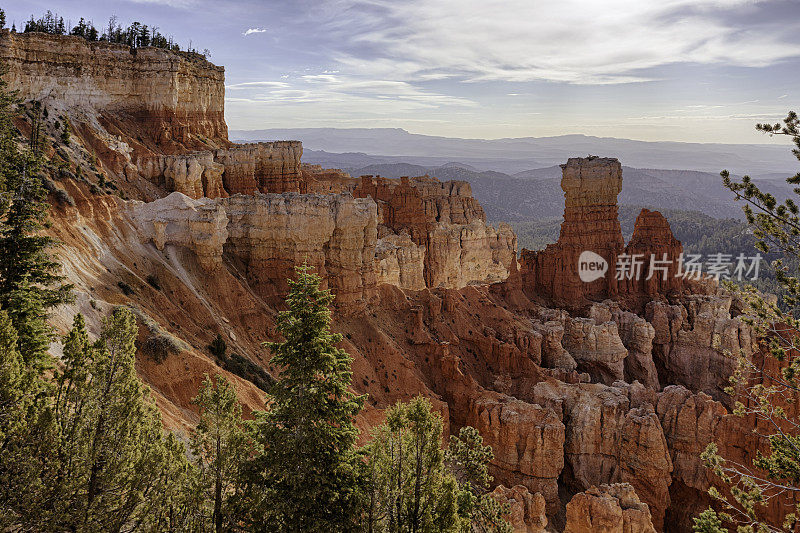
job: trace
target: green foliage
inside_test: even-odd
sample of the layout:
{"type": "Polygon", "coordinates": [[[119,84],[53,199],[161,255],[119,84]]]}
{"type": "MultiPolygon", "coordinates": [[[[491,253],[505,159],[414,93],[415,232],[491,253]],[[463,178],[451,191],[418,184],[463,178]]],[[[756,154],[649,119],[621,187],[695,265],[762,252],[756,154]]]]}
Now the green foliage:
{"type": "Polygon", "coordinates": [[[355,447],[357,432],[353,419],[361,408],[363,399],[350,392],[352,360],[348,354],[335,346],[342,337],[329,331],[331,316],[329,306],[334,298],[330,291],[319,289],[320,279],[307,265],[296,269],[297,280],[290,281],[290,290],[286,300],[288,309],[278,314],[277,328],[286,341],[268,344],[273,353],[272,363],[283,370],[269,391],[266,411],[255,414],[255,438],[262,451],[252,462],[253,501],[257,503],[251,525],[254,529],[268,531],[353,531],[358,525],[358,483],[359,459],[355,447]]]}
{"type": "Polygon", "coordinates": [[[41,234],[48,217],[49,206],[46,200],[47,193],[40,173],[41,155],[39,148],[38,123],[39,107],[34,105],[33,125],[29,149],[19,149],[17,131],[12,119],[18,114],[18,102],[15,94],[8,91],[6,82],[0,76],[0,309],[6,310],[17,332],[19,350],[27,365],[40,369],[47,365],[46,350],[50,343],[49,327],[46,323],[47,312],[54,307],[69,300],[71,296],[71,286],[63,284],[63,279],[58,273],[60,266],[50,255],[50,250],[56,243],[52,238],[41,234]]]}
{"type": "Polygon", "coordinates": [[[474,427],[466,426],[461,429],[458,436],[452,436],[445,456],[445,460],[458,481],[462,491],[468,494],[461,497],[460,502],[470,502],[468,507],[461,503],[459,513],[467,516],[474,531],[489,533],[512,533],[512,528],[506,518],[510,511],[507,505],[502,505],[486,492],[492,479],[488,472],[488,464],[494,457],[491,446],[483,446],[483,439],[474,427]]]}
{"type": "Polygon", "coordinates": [[[269,390],[275,381],[271,375],[259,365],[239,354],[234,352],[230,356],[222,359],[222,367],[228,371],[251,382],[263,391],[269,390]]]}
{"type": "MultiPolygon", "coordinates": [[[[163,433],[159,413],[148,391],[137,378],[134,368],[136,325],[133,313],[128,308],[119,308],[104,321],[101,339],[90,343],[82,316],[76,316],[73,328],[63,340],[63,369],[56,371],[51,382],[39,382],[39,393],[23,407],[24,422],[5,442],[7,453],[0,454],[0,470],[3,476],[0,513],[4,525],[14,530],[65,531],[159,531],[182,528],[190,516],[186,486],[190,468],[182,445],[173,437],[163,433]]],[[[0,338],[4,331],[0,319],[0,338]]]]}
{"type": "MultiPolygon", "coordinates": [[[[766,362],[760,362],[745,356],[738,357],[736,369],[727,392],[736,398],[735,414],[754,422],[753,430],[768,446],[765,452],[759,450],[750,464],[743,464],[722,456],[715,443],[709,444],[702,456],[704,463],[727,487],[727,492],[712,488],[709,492],[723,512],[708,509],[695,520],[695,531],[716,532],[725,530],[722,525],[734,525],[742,532],[795,531],[797,512],[787,514],[784,524],[767,524],[764,519],[765,505],[773,498],[782,498],[786,493],[800,492],[800,439],[798,421],[793,407],[800,389],[800,322],[796,316],[800,293],[800,283],[796,277],[800,246],[800,212],[795,201],[790,198],[779,204],[772,194],[762,192],[747,175],[740,182],[734,181],[726,170],[721,175],[724,183],[744,205],[743,209],[756,241],[756,248],[765,254],[777,252],[793,261],[785,263],[777,261],[775,267],[776,279],[782,290],[784,308],[794,312],[786,314],[777,304],[766,300],[753,287],[745,287],[740,293],[749,306],[745,322],[753,326],[766,362]]],[[[789,136],[795,145],[794,154],[800,160],[800,122],[795,112],[790,112],[782,125],[757,125],[757,129],[769,133],[789,136]]],[[[800,173],[787,179],[789,184],[800,185],[800,173]]],[[[795,194],[800,194],[800,188],[794,188],[795,194]]]]}
{"type": "MultiPolygon", "coordinates": [[[[118,23],[117,17],[113,14],[110,18],[104,33],[101,34],[91,21],[80,18],[78,24],[68,31],[70,35],[81,37],[89,41],[103,41],[126,45],[132,48],[137,48],[150,46],[175,51],[181,51],[180,47],[174,40],[172,36],[163,36],[156,27],[149,27],[141,22],[135,21],[125,28],[118,23]]],[[[25,24],[23,33],[38,32],[59,35],[67,34],[67,28],[62,17],[48,10],[42,17],[36,19],[32,16],[25,24]]],[[[189,45],[186,52],[199,53],[189,45]]],[[[209,55],[204,50],[203,56],[209,55]]]]}
{"type": "Polygon", "coordinates": [[[208,346],[210,353],[219,359],[224,359],[226,356],[227,348],[227,344],[221,334],[218,333],[212,341],[208,346]]]}
{"type": "Polygon", "coordinates": [[[71,123],[68,117],[64,116],[63,119],[63,125],[60,136],[62,143],[66,145],[70,143],[71,127],[71,123]]]}
{"type": "Polygon", "coordinates": [[[241,508],[246,481],[244,469],[247,460],[254,452],[253,444],[244,426],[241,416],[241,408],[232,385],[221,375],[217,376],[216,385],[207,374],[199,392],[193,401],[200,409],[200,420],[191,439],[191,449],[198,467],[197,490],[201,496],[200,513],[206,530],[218,532],[240,530],[240,517],[247,513],[241,508]]]}
{"type": "MultiPolygon", "coordinates": [[[[366,487],[367,510],[365,519],[367,531],[392,533],[419,532],[462,532],[469,524],[467,517],[459,515],[459,501],[461,494],[456,479],[447,469],[444,462],[444,453],[441,448],[442,430],[441,415],[431,411],[430,401],[422,397],[417,397],[408,404],[398,403],[388,411],[385,423],[375,430],[365,452],[368,457],[368,467],[366,487]]],[[[471,499],[466,495],[471,508],[471,499]]]]}

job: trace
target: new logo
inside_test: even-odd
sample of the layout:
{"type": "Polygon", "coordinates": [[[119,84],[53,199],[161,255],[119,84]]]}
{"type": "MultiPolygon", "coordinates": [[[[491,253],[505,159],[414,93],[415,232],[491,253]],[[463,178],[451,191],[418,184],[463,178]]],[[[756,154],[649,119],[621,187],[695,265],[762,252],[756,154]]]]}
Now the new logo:
{"type": "Polygon", "coordinates": [[[608,263],[603,257],[591,251],[582,251],[579,257],[578,263],[578,269],[579,277],[583,282],[588,283],[594,281],[603,277],[608,270],[608,263]]]}

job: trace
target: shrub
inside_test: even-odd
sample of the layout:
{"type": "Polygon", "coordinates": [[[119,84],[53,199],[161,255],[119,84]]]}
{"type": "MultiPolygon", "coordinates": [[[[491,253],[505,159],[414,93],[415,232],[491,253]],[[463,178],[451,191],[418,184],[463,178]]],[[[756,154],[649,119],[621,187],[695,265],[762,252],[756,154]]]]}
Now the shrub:
{"type": "Polygon", "coordinates": [[[146,279],[147,283],[155,289],[160,291],[161,289],[160,283],[158,279],[154,274],[149,274],[146,279]]]}
{"type": "Polygon", "coordinates": [[[159,324],[146,313],[137,307],[132,305],[132,310],[147,331],[147,335],[143,342],[137,342],[137,346],[142,353],[152,359],[159,364],[163,363],[170,355],[178,354],[182,351],[190,350],[190,347],[183,341],[162,328],[159,324]]]}
{"type": "Polygon", "coordinates": [[[63,128],[61,132],[61,140],[65,145],[69,144],[70,140],[70,135],[71,125],[68,117],[63,117],[63,128]]]}
{"type": "Polygon", "coordinates": [[[159,364],[164,362],[168,356],[179,353],[184,346],[181,341],[163,330],[159,330],[146,338],[139,347],[142,353],[149,357],[159,364]]]}
{"type": "Polygon", "coordinates": [[[123,281],[118,281],[117,285],[123,293],[127,296],[131,296],[135,294],[135,291],[127,282],[123,281]]]}
{"type": "Polygon", "coordinates": [[[230,357],[223,360],[223,368],[228,371],[240,377],[249,381],[262,390],[268,391],[275,381],[273,377],[268,372],[258,365],[246,358],[236,353],[232,353],[230,357]]]}
{"type": "Polygon", "coordinates": [[[227,345],[222,335],[218,333],[211,343],[208,346],[210,353],[220,360],[224,360],[226,356],[227,349],[227,345]]]}

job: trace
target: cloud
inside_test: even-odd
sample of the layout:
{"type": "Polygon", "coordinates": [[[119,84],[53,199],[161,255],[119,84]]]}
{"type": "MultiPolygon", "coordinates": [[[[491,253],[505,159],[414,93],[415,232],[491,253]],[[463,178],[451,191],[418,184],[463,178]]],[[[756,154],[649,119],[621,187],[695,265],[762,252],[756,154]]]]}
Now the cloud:
{"type": "Polygon", "coordinates": [[[197,0],[128,0],[133,3],[142,4],[157,4],[162,6],[164,5],[175,8],[184,9],[193,7],[197,4],[197,0]]]}
{"type": "Polygon", "coordinates": [[[249,28],[241,35],[246,36],[253,34],[264,33],[268,30],[264,28],[260,28],[256,27],[257,28],[249,28]]]}
{"type": "Polygon", "coordinates": [[[469,108],[477,106],[476,102],[465,97],[453,96],[427,89],[399,80],[374,79],[321,73],[303,75],[289,82],[259,81],[238,83],[226,87],[238,91],[235,97],[226,97],[226,103],[237,105],[247,104],[264,112],[280,109],[284,111],[296,105],[303,105],[302,113],[314,108],[314,114],[322,117],[327,116],[368,115],[385,118],[398,114],[445,108],[469,108]]]}
{"type": "Polygon", "coordinates": [[[226,89],[231,90],[239,90],[251,88],[264,87],[273,87],[282,88],[289,87],[289,84],[285,82],[271,81],[254,81],[252,82],[245,82],[228,85],[226,85],[226,89]]]}
{"type": "Polygon", "coordinates": [[[653,69],[676,63],[763,67],[800,55],[800,44],[794,36],[800,27],[800,20],[771,21],[768,31],[746,15],[766,7],[770,0],[536,0],[411,0],[402,3],[389,0],[328,0],[323,10],[331,19],[324,26],[336,60],[349,72],[408,81],[455,79],[465,81],[502,81],[523,82],[537,80],[595,85],[642,82],[658,79],[653,69]]]}

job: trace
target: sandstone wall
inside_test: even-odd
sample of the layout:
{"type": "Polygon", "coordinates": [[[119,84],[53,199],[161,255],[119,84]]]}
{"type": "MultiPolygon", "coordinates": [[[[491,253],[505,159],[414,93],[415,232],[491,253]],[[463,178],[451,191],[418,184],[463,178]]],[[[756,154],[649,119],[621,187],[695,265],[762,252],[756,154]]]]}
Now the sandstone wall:
{"type": "Polygon", "coordinates": [[[302,143],[298,141],[276,141],[233,145],[229,148],[218,150],[215,155],[215,159],[224,166],[223,183],[229,194],[252,194],[256,191],[267,193],[300,192],[302,143]]]}
{"type": "Polygon", "coordinates": [[[153,241],[160,250],[169,244],[193,250],[206,270],[221,268],[224,253],[242,267],[250,285],[264,297],[283,296],[288,289],[287,279],[293,277],[293,267],[308,262],[336,294],[338,303],[346,305],[369,300],[375,295],[376,206],[371,199],[355,199],[348,195],[301,195],[297,193],[241,195],[218,199],[202,198],[195,201],[180,193],[173,193],[165,198],[148,203],[136,202],[130,208],[144,239],[153,241]]]}
{"type": "Polygon", "coordinates": [[[363,175],[352,193],[357,197],[372,197],[378,204],[378,214],[382,227],[381,236],[392,233],[407,234],[413,242],[425,248],[424,261],[424,283],[426,287],[459,288],[474,282],[495,282],[505,280],[516,268],[516,236],[508,224],[502,224],[496,229],[486,225],[484,211],[472,194],[469,183],[458,181],[442,181],[427,177],[390,179],[363,175]]]}
{"type": "Polygon", "coordinates": [[[165,148],[174,145],[197,148],[205,146],[201,138],[216,144],[227,144],[227,128],[224,118],[224,69],[214,65],[198,56],[152,48],[132,49],[126,46],[100,42],[89,42],[79,37],[49,35],[40,33],[12,33],[4,29],[0,33],[0,59],[10,68],[5,78],[12,89],[19,90],[22,98],[56,103],[59,107],[85,111],[90,114],[105,114],[128,117],[136,122],[143,132],[165,148]]]}

